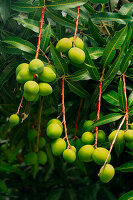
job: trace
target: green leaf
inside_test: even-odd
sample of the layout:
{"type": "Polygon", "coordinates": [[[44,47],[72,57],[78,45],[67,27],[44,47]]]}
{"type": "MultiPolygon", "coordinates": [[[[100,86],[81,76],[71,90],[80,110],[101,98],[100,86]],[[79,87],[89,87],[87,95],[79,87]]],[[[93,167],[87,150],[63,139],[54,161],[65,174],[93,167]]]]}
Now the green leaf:
{"type": "Polygon", "coordinates": [[[94,126],[98,126],[106,124],[119,120],[122,116],[120,113],[111,113],[113,114],[109,114],[100,118],[100,119],[93,124],[94,126]]]}
{"type": "Polygon", "coordinates": [[[98,30],[97,26],[95,26],[90,17],[89,19],[88,26],[89,30],[92,35],[92,36],[96,41],[97,43],[102,44],[100,45],[106,44],[106,40],[99,34],[99,30],[98,30]]]}
{"type": "Polygon", "coordinates": [[[8,18],[10,14],[10,0],[3,0],[5,1],[1,0],[0,1],[0,15],[4,23],[5,23],[8,18]]]}
{"type": "Polygon", "coordinates": [[[100,20],[109,22],[111,21],[114,21],[121,24],[131,23],[133,22],[133,18],[132,16],[122,15],[117,13],[105,12],[100,12],[102,13],[98,13],[92,16],[92,19],[96,21],[102,21],[100,20]]]}
{"type": "Polygon", "coordinates": [[[122,15],[127,15],[132,16],[133,12],[133,1],[132,3],[128,3],[123,5],[120,9],[118,13],[122,15]]]}
{"type": "Polygon", "coordinates": [[[45,5],[45,1],[43,0],[39,0],[39,2],[40,6],[44,6],[45,5]]]}
{"type": "Polygon", "coordinates": [[[126,193],[121,196],[118,200],[132,200],[133,198],[133,190],[131,191],[126,193]]]}
{"type": "Polygon", "coordinates": [[[14,68],[10,66],[12,64],[9,64],[9,66],[8,64],[0,74],[0,87],[1,89],[4,84],[5,83],[6,83],[13,74],[14,72],[14,68]]]}
{"type": "Polygon", "coordinates": [[[51,4],[47,5],[48,9],[49,7],[55,10],[61,10],[69,8],[74,8],[82,5],[86,3],[88,0],[62,0],[64,1],[60,0],[55,0],[57,1],[50,3],[51,4]]]}
{"type": "Polygon", "coordinates": [[[79,96],[83,98],[89,98],[89,94],[77,81],[76,83],[71,81],[67,81],[66,79],[66,81],[71,91],[79,96]]]}
{"type": "Polygon", "coordinates": [[[45,51],[48,46],[51,34],[51,29],[50,22],[42,33],[41,44],[41,48],[45,53],[45,51]]]}
{"type": "Polygon", "coordinates": [[[129,110],[129,114],[132,115],[133,115],[133,108],[132,106],[129,110]]]}
{"type": "Polygon", "coordinates": [[[50,47],[50,49],[53,60],[56,68],[60,76],[62,75],[66,75],[64,74],[68,72],[66,71],[68,71],[66,62],[65,62],[63,58],[62,60],[60,53],[56,50],[52,44],[51,42],[50,47]]]}
{"type": "MultiPolygon", "coordinates": [[[[74,29],[75,29],[75,23],[73,22],[71,22],[73,21],[65,17],[61,17],[63,16],[57,13],[51,9],[46,9],[46,13],[51,19],[57,23],[58,23],[66,27],[68,27],[74,29]]],[[[79,23],[78,28],[79,29],[83,28],[79,23]]]]}
{"type": "Polygon", "coordinates": [[[124,73],[125,73],[127,69],[131,62],[132,58],[133,50],[133,46],[131,46],[129,50],[127,52],[122,60],[120,67],[121,72],[124,73]]]}
{"type": "Polygon", "coordinates": [[[1,192],[4,193],[8,194],[9,192],[7,187],[4,181],[0,180],[0,194],[1,192]]]}
{"type": "Polygon", "coordinates": [[[102,95],[102,96],[104,99],[105,100],[109,103],[116,106],[119,106],[118,93],[112,90],[113,91],[109,91],[102,95]]]}
{"type": "Polygon", "coordinates": [[[106,66],[107,68],[109,64],[110,64],[114,57],[116,52],[115,49],[119,49],[123,43],[126,37],[127,31],[127,27],[125,27],[122,29],[117,33],[115,35],[108,43],[105,48],[103,53],[102,60],[103,65],[104,69],[106,66]]]}
{"type": "Polygon", "coordinates": [[[93,80],[98,80],[96,81],[100,80],[100,76],[97,69],[94,64],[90,57],[89,53],[87,49],[88,48],[84,48],[85,53],[86,57],[85,60],[85,64],[86,70],[87,68],[89,72],[91,77],[92,77],[93,80]]]}
{"type": "MultiPolygon", "coordinates": [[[[75,9],[64,9],[64,13],[65,12],[73,18],[76,19],[77,17],[77,8],[75,9]]],[[[83,22],[87,22],[88,20],[88,15],[84,12],[81,10],[80,9],[79,21],[83,22]]]]}
{"type": "Polygon", "coordinates": [[[94,3],[92,4],[100,3],[104,4],[109,2],[109,0],[90,0],[90,2],[94,3]]]}
{"type": "Polygon", "coordinates": [[[104,48],[100,47],[88,47],[87,49],[89,54],[91,58],[92,59],[96,59],[102,56],[103,54],[104,48]]]}
{"type": "Polygon", "coordinates": [[[115,168],[115,170],[118,170],[122,172],[133,172],[133,161],[131,161],[123,164],[119,167],[115,168]]]}
{"type": "Polygon", "coordinates": [[[36,11],[35,10],[35,9],[40,8],[41,11],[41,6],[35,6],[31,4],[26,3],[14,2],[13,4],[12,2],[11,8],[16,11],[21,12],[27,13],[32,12],[36,11]]]}
{"type": "Polygon", "coordinates": [[[17,37],[9,37],[7,38],[1,42],[4,42],[10,44],[19,49],[26,52],[33,54],[35,54],[36,50],[35,46],[31,43],[27,41],[17,37]]]}
{"type": "Polygon", "coordinates": [[[126,103],[124,91],[122,79],[120,78],[119,84],[118,87],[118,93],[120,106],[124,111],[126,108],[126,103]]]}
{"type": "Polygon", "coordinates": [[[92,13],[96,13],[96,12],[92,6],[87,3],[82,6],[85,7],[88,12],[92,13]]]}
{"type": "Polygon", "coordinates": [[[91,77],[87,69],[84,69],[80,70],[76,72],[71,75],[67,75],[69,76],[65,78],[68,80],[75,81],[85,80],[87,80],[91,79],[91,77]]]}
{"type": "Polygon", "coordinates": [[[133,106],[133,93],[132,91],[128,98],[128,105],[129,107],[133,106]]]}

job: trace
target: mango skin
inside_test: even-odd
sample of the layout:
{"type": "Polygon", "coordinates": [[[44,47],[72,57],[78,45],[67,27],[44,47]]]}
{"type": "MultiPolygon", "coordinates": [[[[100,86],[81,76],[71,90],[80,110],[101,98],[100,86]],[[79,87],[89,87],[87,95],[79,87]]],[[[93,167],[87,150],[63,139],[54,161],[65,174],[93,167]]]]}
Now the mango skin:
{"type": "Polygon", "coordinates": [[[17,125],[18,124],[20,120],[19,121],[19,116],[16,114],[12,114],[9,119],[9,122],[12,127],[17,125]]]}
{"type": "Polygon", "coordinates": [[[31,129],[30,131],[29,129],[27,136],[29,140],[33,142],[34,140],[35,142],[35,138],[36,139],[38,135],[38,131],[35,129],[31,129]]]}
{"type": "Polygon", "coordinates": [[[133,151],[133,141],[129,141],[125,143],[126,147],[132,151],[133,151]]]}
{"type": "Polygon", "coordinates": [[[133,131],[133,121],[130,125],[130,127],[133,131]]]}
{"type": "Polygon", "coordinates": [[[51,143],[52,153],[56,156],[60,156],[66,148],[66,143],[64,139],[60,138],[59,138],[55,140],[51,143]]]}
{"type": "Polygon", "coordinates": [[[127,132],[126,130],[124,136],[126,141],[133,141],[133,130],[128,129],[127,132]]]}
{"type": "Polygon", "coordinates": [[[92,155],[94,151],[94,147],[91,145],[85,145],[81,147],[78,152],[78,157],[80,161],[85,162],[91,162],[92,160],[92,155]]]}
{"type": "Polygon", "coordinates": [[[39,83],[39,95],[42,96],[47,96],[51,94],[52,92],[52,87],[47,83],[39,83]]]}
{"type": "Polygon", "coordinates": [[[81,137],[82,142],[85,144],[93,144],[94,140],[94,135],[90,132],[84,132],[81,137]]]}
{"type": "Polygon", "coordinates": [[[84,51],[79,48],[75,47],[74,47],[70,49],[68,53],[68,56],[71,61],[76,64],[82,64],[85,60],[85,55],[84,51]]]}
{"type": "MultiPolygon", "coordinates": [[[[122,130],[120,130],[117,136],[115,143],[117,145],[124,143],[125,140],[124,135],[124,131],[122,130]]],[[[110,143],[111,142],[112,142],[116,134],[117,130],[116,130],[112,132],[111,132],[108,138],[110,143]]]]}
{"type": "Polygon", "coordinates": [[[77,139],[75,143],[76,148],[79,150],[84,144],[81,139],[77,139]]]}
{"type": "Polygon", "coordinates": [[[68,38],[61,38],[63,39],[59,40],[56,46],[57,51],[59,52],[63,52],[63,53],[67,52],[71,47],[72,49],[72,41],[68,38]]]}
{"type": "Polygon", "coordinates": [[[32,102],[36,99],[36,95],[32,95],[28,93],[27,93],[24,91],[23,95],[26,100],[26,101],[30,102],[31,100],[32,102]]]}
{"type": "Polygon", "coordinates": [[[84,122],[83,126],[83,130],[86,131],[92,131],[94,127],[90,127],[92,126],[94,122],[92,120],[88,120],[84,122]]]}
{"type": "Polygon", "coordinates": [[[50,68],[48,67],[44,67],[43,71],[39,74],[39,78],[41,81],[49,83],[50,82],[54,81],[56,79],[56,75],[54,71],[50,68]]]}
{"type": "Polygon", "coordinates": [[[66,162],[71,163],[75,161],[76,159],[76,153],[71,149],[66,149],[63,153],[63,157],[66,162]]]}
{"type": "MultiPolygon", "coordinates": [[[[102,147],[97,147],[99,148],[95,149],[92,155],[92,157],[95,163],[97,163],[99,165],[103,165],[108,155],[109,151],[106,149],[102,147]]],[[[111,160],[111,156],[110,154],[108,161],[108,164],[111,160]]]]}
{"type": "Polygon", "coordinates": [[[61,126],[63,132],[63,126],[60,120],[58,119],[53,119],[49,120],[49,122],[47,124],[48,127],[51,123],[56,123],[61,126]]]}
{"type": "Polygon", "coordinates": [[[61,126],[55,123],[53,123],[48,126],[47,127],[46,132],[48,137],[52,139],[56,139],[60,137],[62,134],[62,128],[60,127],[61,126]]]}
{"type": "Polygon", "coordinates": [[[41,149],[46,145],[46,141],[44,137],[39,137],[39,148],[41,149]]]}
{"type": "Polygon", "coordinates": [[[22,83],[24,83],[28,81],[32,81],[33,79],[33,75],[30,73],[29,68],[29,64],[25,63],[23,63],[19,65],[16,69],[16,78],[17,82],[22,83]]]}
{"type": "Polygon", "coordinates": [[[34,81],[27,81],[24,85],[24,92],[30,95],[35,95],[36,97],[36,95],[39,91],[39,85],[34,81]]]}
{"type": "Polygon", "coordinates": [[[47,163],[47,154],[45,152],[41,151],[39,151],[37,157],[38,155],[38,163],[44,165],[47,163]]]}
{"type": "MultiPolygon", "coordinates": [[[[78,37],[76,37],[75,42],[75,46],[83,50],[84,48],[84,44],[82,40],[83,39],[81,39],[78,37]]],[[[74,37],[70,37],[70,40],[73,42],[74,37]]]]}
{"type": "Polygon", "coordinates": [[[29,67],[29,71],[33,74],[39,74],[43,71],[44,67],[44,66],[43,62],[39,59],[34,59],[30,62],[29,67]]]}
{"type": "MultiPolygon", "coordinates": [[[[98,130],[98,135],[97,140],[99,143],[103,143],[105,141],[106,137],[106,135],[104,131],[102,130],[98,130]]],[[[94,133],[95,138],[96,137],[96,133],[94,133]]]]}
{"type": "Polygon", "coordinates": [[[106,164],[102,171],[101,172],[100,177],[99,175],[100,180],[104,183],[108,183],[114,176],[115,174],[115,170],[113,166],[109,164],[106,164]]]}
{"type": "Polygon", "coordinates": [[[30,152],[32,153],[28,153],[25,158],[25,163],[28,165],[33,165],[37,163],[37,154],[34,152],[30,152]]]}

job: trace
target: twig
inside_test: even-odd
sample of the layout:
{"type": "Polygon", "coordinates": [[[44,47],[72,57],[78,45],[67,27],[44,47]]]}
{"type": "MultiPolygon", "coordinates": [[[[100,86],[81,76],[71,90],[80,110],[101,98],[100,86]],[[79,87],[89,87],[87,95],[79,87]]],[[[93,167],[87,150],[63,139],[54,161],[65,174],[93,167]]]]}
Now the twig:
{"type": "Polygon", "coordinates": [[[125,96],[126,104],[126,130],[128,130],[128,107],[127,100],[126,87],[125,75],[123,73],[122,79],[123,77],[123,87],[125,96]]]}
{"type": "Polygon", "coordinates": [[[51,62],[47,56],[42,50],[40,47],[40,50],[46,59],[47,59],[49,65],[51,62]]]}
{"type": "Polygon", "coordinates": [[[107,157],[104,164],[101,169],[98,175],[98,177],[101,173],[103,169],[107,163],[112,150],[115,142],[118,134],[126,118],[126,115],[125,115],[119,126],[119,128],[118,128],[115,136],[110,147],[110,149],[107,157]]]}
{"type": "Polygon", "coordinates": [[[75,41],[77,33],[78,25],[79,20],[78,22],[79,16],[79,10],[80,6],[78,6],[77,11],[77,15],[76,24],[74,36],[73,41],[73,47],[75,47],[75,41]]]}
{"type": "Polygon", "coordinates": [[[20,109],[21,109],[24,97],[23,94],[18,108],[16,115],[17,114],[19,114],[20,109]]]}
{"type": "Polygon", "coordinates": [[[64,75],[62,78],[62,107],[63,121],[65,133],[65,138],[67,142],[68,146],[68,148],[71,148],[68,137],[67,133],[67,129],[65,117],[65,109],[64,96],[64,75]]]}
{"type": "Polygon", "coordinates": [[[77,136],[77,128],[80,115],[81,107],[82,109],[83,99],[81,99],[80,104],[78,111],[76,123],[75,128],[75,133],[73,141],[74,139],[75,141],[78,137],[77,136]]]}
{"type": "Polygon", "coordinates": [[[101,21],[101,22],[107,33],[110,38],[111,36],[111,35],[105,23],[103,22],[105,21],[101,21]]]}

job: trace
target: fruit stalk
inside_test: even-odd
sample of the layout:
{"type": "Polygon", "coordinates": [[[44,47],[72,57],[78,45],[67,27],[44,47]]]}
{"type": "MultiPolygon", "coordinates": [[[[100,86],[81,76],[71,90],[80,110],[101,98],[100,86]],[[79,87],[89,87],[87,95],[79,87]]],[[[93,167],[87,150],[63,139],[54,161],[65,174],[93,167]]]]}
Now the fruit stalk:
{"type": "MultiPolygon", "coordinates": [[[[97,117],[96,120],[99,120],[100,113],[101,101],[102,85],[102,81],[100,81],[99,84],[99,92],[98,105],[97,117]]],[[[95,148],[97,148],[97,144],[98,130],[98,126],[96,126],[96,132],[95,145],[94,144],[95,148]]]]}
{"type": "Polygon", "coordinates": [[[78,6],[77,11],[77,15],[76,24],[74,36],[73,43],[73,47],[75,47],[75,41],[77,33],[78,25],[79,19],[78,21],[79,17],[79,10],[80,6],[78,6]]]}
{"type": "Polygon", "coordinates": [[[44,19],[45,7],[42,7],[42,13],[40,23],[40,28],[39,32],[38,43],[36,53],[35,59],[37,59],[39,54],[40,46],[42,33],[43,21],[44,19]]]}
{"type": "Polygon", "coordinates": [[[109,152],[104,164],[101,169],[98,175],[98,177],[101,173],[103,169],[107,163],[112,150],[115,142],[118,134],[122,126],[123,125],[126,118],[126,115],[125,115],[119,126],[119,128],[118,128],[115,136],[111,144],[109,152]]]}
{"type": "Polygon", "coordinates": [[[65,138],[67,142],[68,146],[69,149],[70,147],[70,145],[67,133],[67,129],[65,117],[65,109],[64,96],[64,75],[62,78],[62,107],[63,121],[65,133],[65,138]]]}
{"type": "Polygon", "coordinates": [[[127,100],[126,87],[125,75],[123,73],[122,79],[123,77],[123,85],[125,97],[126,103],[126,130],[128,130],[128,107],[127,100]]]}
{"type": "Polygon", "coordinates": [[[77,135],[77,128],[80,115],[81,107],[82,109],[83,99],[81,99],[80,104],[78,111],[76,123],[75,128],[75,133],[73,141],[74,140],[78,138],[77,135]]]}
{"type": "Polygon", "coordinates": [[[18,108],[16,115],[17,114],[19,114],[20,109],[21,109],[24,97],[23,94],[18,108]]]}

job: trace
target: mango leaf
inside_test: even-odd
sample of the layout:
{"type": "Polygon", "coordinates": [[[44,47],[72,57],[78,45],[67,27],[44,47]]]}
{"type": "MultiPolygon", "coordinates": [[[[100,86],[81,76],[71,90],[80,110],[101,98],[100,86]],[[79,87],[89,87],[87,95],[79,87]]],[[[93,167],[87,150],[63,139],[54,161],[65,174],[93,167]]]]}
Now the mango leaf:
{"type": "Polygon", "coordinates": [[[106,40],[99,34],[99,30],[98,30],[97,26],[95,26],[90,17],[89,19],[88,26],[89,30],[92,35],[92,36],[96,41],[98,43],[104,45],[102,44],[106,44],[106,40]]]}
{"type": "Polygon", "coordinates": [[[91,13],[96,13],[95,9],[90,5],[87,3],[82,6],[85,7],[88,12],[91,13]]]}
{"type": "Polygon", "coordinates": [[[35,9],[40,8],[41,11],[41,6],[37,6],[30,4],[26,3],[14,2],[13,4],[12,2],[11,8],[16,11],[21,12],[27,13],[32,12],[36,11],[35,10],[35,9]]]}
{"type": "Polygon", "coordinates": [[[133,107],[131,107],[129,111],[129,114],[132,115],[133,115],[133,107]]]}
{"type": "Polygon", "coordinates": [[[121,9],[117,12],[122,15],[127,15],[132,16],[133,12],[133,2],[125,4],[120,8],[121,9]]]}
{"type": "Polygon", "coordinates": [[[116,106],[119,106],[118,93],[113,90],[111,91],[109,91],[102,95],[102,96],[104,99],[105,100],[109,103],[116,106]]]}
{"type": "Polygon", "coordinates": [[[132,200],[133,198],[133,190],[131,191],[126,193],[121,196],[118,200],[132,200]]]}
{"type": "MultiPolygon", "coordinates": [[[[73,18],[76,19],[77,15],[77,8],[75,9],[64,9],[64,13],[65,12],[73,18]]],[[[88,12],[87,14],[81,10],[80,9],[79,21],[83,22],[87,22],[88,20],[88,12]]]]}
{"type": "Polygon", "coordinates": [[[122,29],[117,33],[115,35],[108,43],[105,48],[103,53],[102,60],[103,66],[104,68],[108,66],[110,64],[114,57],[116,52],[115,49],[119,49],[123,43],[126,37],[127,31],[127,27],[125,27],[122,29]]]}
{"type": "Polygon", "coordinates": [[[40,6],[44,6],[45,5],[45,1],[43,0],[39,0],[39,2],[40,6]]]}
{"type": "Polygon", "coordinates": [[[48,5],[47,6],[48,9],[49,7],[55,10],[61,10],[69,8],[74,8],[82,5],[86,3],[88,0],[62,0],[64,1],[60,0],[56,0],[56,1],[51,3],[48,5]]]}
{"type": "MultiPolygon", "coordinates": [[[[75,23],[73,22],[71,22],[73,21],[65,17],[61,17],[63,16],[57,13],[51,9],[46,9],[46,13],[51,19],[57,23],[58,23],[66,27],[68,27],[74,29],[75,29],[75,23]]],[[[83,28],[79,23],[78,27],[79,29],[83,28]]]]}
{"type": "Polygon", "coordinates": [[[41,44],[41,48],[45,53],[45,51],[48,46],[51,34],[51,29],[50,22],[42,33],[41,44]]]}
{"type": "Polygon", "coordinates": [[[87,49],[89,53],[91,59],[96,59],[102,56],[103,54],[104,48],[100,47],[88,47],[87,49]]]}
{"type": "Polygon", "coordinates": [[[65,61],[64,60],[63,58],[62,60],[60,53],[56,50],[52,44],[51,42],[50,44],[50,49],[53,60],[56,68],[60,76],[65,74],[66,72],[67,74],[68,68],[68,67],[65,61]]]}
{"type": "Polygon", "coordinates": [[[107,115],[102,117],[93,124],[94,126],[98,126],[106,124],[119,120],[123,115],[122,115],[119,113],[111,113],[113,114],[109,114],[107,115]]]}
{"type": "Polygon", "coordinates": [[[133,104],[133,93],[132,91],[128,98],[128,105],[130,108],[133,104]]]}
{"type": "Polygon", "coordinates": [[[74,93],[83,98],[89,98],[89,94],[77,81],[76,83],[71,81],[67,81],[66,79],[66,81],[70,90],[74,93]]]}
{"type": "Polygon", "coordinates": [[[14,69],[11,65],[10,67],[11,64],[10,62],[10,64],[6,66],[2,72],[0,74],[0,87],[1,89],[5,82],[6,83],[9,79],[12,75],[13,75],[15,70],[14,69]]]}
{"type": "Polygon", "coordinates": [[[125,55],[121,63],[120,68],[121,72],[124,73],[125,73],[127,69],[131,62],[133,51],[133,47],[132,45],[125,55]]]}
{"type": "Polygon", "coordinates": [[[103,3],[108,3],[110,1],[108,0],[90,0],[90,2],[94,3],[92,4],[100,3],[105,4],[103,3]]]}
{"type": "Polygon", "coordinates": [[[133,161],[131,161],[123,164],[119,167],[115,168],[115,170],[118,170],[122,172],[133,172],[133,161]]]}
{"type": "Polygon", "coordinates": [[[92,19],[96,21],[105,21],[109,22],[110,21],[114,21],[121,24],[131,23],[133,22],[133,18],[132,16],[117,14],[119,13],[104,12],[100,12],[102,13],[98,13],[92,16],[92,19]]]}
{"type": "Polygon", "coordinates": [[[87,80],[91,79],[91,77],[87,69],[83,69],[81,70],[80,70],[70,75],[67,75],[69,76],[65,78],[68,80],[77,81],[83,80],[87,80]]]}
{"type": "Polygon", "coordinates": [[[10,0],[3,0],[5,1],[1,0],[0,1],[0,15],[4,23],[5,23],[8,18],[10,14],[10,0]]]}
{"type": "Polygon", "coordinates": [[[36,50],[35,46],[31,43],[27,41],[17,37],[9,37],[7,38],[1,42],[4,42],[10,44],[19,49],[26,52],[33,54],[35,54],[36,50]]]}
{"type": "Polygon", "coordinates": [[[126,108],[126,103],[125,96],[124,92],[122,79],[120,78],[119,84],[118,87],[118,93],[120,106],[124,111],[126,108]]]}
{"type": "Polygon", "coordinates": [[[89,53],[87,49],[88,48],[84,48],[84,49],[86,56],[85,60],[85,64],[86,70],[87,68],[89,72],[91,77],[92,77],[93,80],[97,80],[97,82],[100,78],[100,76],[97,69],[94,64],[90,57],[89,53]]]}

